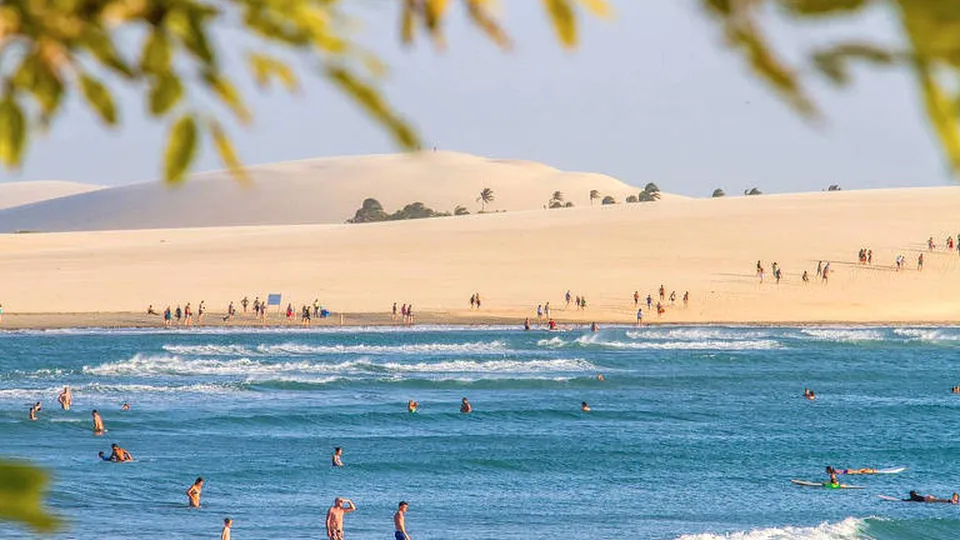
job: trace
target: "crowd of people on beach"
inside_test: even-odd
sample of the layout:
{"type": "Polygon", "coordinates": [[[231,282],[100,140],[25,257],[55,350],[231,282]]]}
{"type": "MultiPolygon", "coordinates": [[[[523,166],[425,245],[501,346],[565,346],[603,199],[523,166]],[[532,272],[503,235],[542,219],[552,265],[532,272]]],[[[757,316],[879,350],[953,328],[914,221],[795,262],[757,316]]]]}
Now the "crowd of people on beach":
{"type": "MultiPolygon", "coordinates": [[[[184,306],[179,304],[174,308],[167,304],[162,313],[158,312],[153,304],[149,305],[146,312],[148,316],[161,316],[165,327],[180,326],[184,327],[199,326],[204,324],[204,317],[207,312],[205,301],[201,300],[195,313],[191,302],[186,302],[184,306]]],[[[243,312],[239,312],[234,301],[230,301],[224,313],[220,318],[222,322],[226,323],[236,320],[240,315],[245,316],[248,312],[248,308],[252,308],[253,320],[262,323],[267,323],[269,307],[266,301],[261,301],[257,295],[252,303],[246,295],[239,302],[243,312]]],[[[300,326],[309,326],[312,319],[329,317],[331,313],[317,298],[310,304],[302,304],[297,311],[294,307],[294,303],[289,302],[283,313],[283,318],[288,322],[299,320],[300,326]]]]}

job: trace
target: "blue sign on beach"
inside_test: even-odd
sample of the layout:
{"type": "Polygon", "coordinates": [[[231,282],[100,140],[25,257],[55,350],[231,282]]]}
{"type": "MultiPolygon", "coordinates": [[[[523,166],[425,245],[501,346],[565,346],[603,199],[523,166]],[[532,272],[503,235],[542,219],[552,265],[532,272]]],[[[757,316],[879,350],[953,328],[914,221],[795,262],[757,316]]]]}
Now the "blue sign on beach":
{"type": "Polygon", "coordinates": [[[281,294],[269,294],[267,300],[267,306],[279,306],[281,303],[281,294]]]}

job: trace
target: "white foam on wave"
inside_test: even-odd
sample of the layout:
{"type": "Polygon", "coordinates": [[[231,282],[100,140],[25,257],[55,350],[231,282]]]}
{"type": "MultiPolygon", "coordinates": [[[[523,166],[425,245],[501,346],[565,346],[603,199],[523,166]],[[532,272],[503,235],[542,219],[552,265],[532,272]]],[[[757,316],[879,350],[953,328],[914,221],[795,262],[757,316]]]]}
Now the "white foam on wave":
{"type": "Polygon", "coordinates": [[[144,356],[138,354],[128,360],[104,363],[98,366],[84,366],[83,371],[87,375],[110,376],[139,376],[188,375],[244,376],[273,375],[286,373],[355,374],[392,372],[397,373],[474,373],[478,372],[497,373],[562,372],[594,370],[596,366],[582,359],[525,360],[457,360],[437,362],[422,362],[410,364],[397,362],[377,363],[365,358],[334,363],[306,361],[274,363],[262,362],[245,358],[229,360],[207,359],[185,359],[178,356],[144,356]]]}
{"type": "Polygon", "coordinates": [[[508,350],[504,342],[497,340],[490,342],[407,344],[403,345],[313,345],[294,343],[270,345],[261,344],[252,349],[239,345],[232,344],[224,345],[209,344],[197,345],[163,345],[163,350],[172,354],[188,356],[257,356],[345,354],[367,354],[374,355],[407,354],[501,354],[508,350]]]}
{"type": "Polygon", "coordinates": [[[541,347],[554,348],[559,348],[564,346],[568,343],[566,341],[556,336],[549,339],[542,339],[537,341],[537,345],[541,347]]]}
{"type": "Polygon", "coordinates": [[[861,531],[865,524],[865,520],[857,518],[849,517],[839,522],[833,523],[826,522],[814,527],[793,527],[789,526],[759,529],[722,534],[715,534],[709,533],[679,536],[676,540],[855,540],[861,537],[861,531]]]}
{"type": "Polygon", "coordinates": [[[898,336],[910,340],[917,340],[927,342],[949,342],[960,341],[960,333],[952,332],[946,329],[928,328],[894,328],[893,333],[898,336]]]}
{"type": "MultiPolygon", "coordinates": [[[[149,393],[222,393],[233,392],[241,390],[240,386],[233,384],[202,384],[168,385],[126,384],[112,384],[93,383],[70,387],[75,396],[94,394],[112,394],[119,395],[149,393]]],[[[43,399],[54,400],[63,386],[42,388],[22,388],[0,389],[0,401],[23,399],[32,400],[43,399]]]]}
{"type": "Polygon", "coordinates": [[[694,341],[667,341],[663,342],[653,341],[598,341],[594,344],[601,346],[620,349],[682,350],[770,350],[783,348],[782,344],[775,340],[764,339],[766,340],[734,340],[728,341],[716,340],[694,341]]]}
{"type": "Polygon", "coordinates": [[[804,328],[800,330],[803,335],[823,341],[838,342],[857,342],[880,341],[884,341],[884,334],[881,329],[859,328],[804,328]]]}
{"type": "Polygon", "coordinates": [[[670,327],[649,326],[638,329],[627,331],[627,336],[633,339],[649,339],[693,341],[721,340],[734,339],[761,339],[771,337],[771,331],[767,329],[724,327],[670,327]]]}

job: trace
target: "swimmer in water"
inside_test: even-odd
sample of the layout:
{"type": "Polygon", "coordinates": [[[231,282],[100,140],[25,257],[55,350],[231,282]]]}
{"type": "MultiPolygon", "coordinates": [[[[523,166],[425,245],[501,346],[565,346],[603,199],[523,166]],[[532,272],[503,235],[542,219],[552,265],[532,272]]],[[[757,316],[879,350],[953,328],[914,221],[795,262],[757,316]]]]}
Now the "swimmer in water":
{"type": "Polygon", "coordinates": [[[601,382],[605,380],[604,376],[601,372],[601,374],[597,374],[596,379],[601,382]]]}
{"type": "Polygon", "coordinates": [[[221,540],[231,540],[231,529],[233,520],[228,517],[224,519],[224,524],[221,533],[221,540]]]}
{"type": "Polygon", "coordinates": [[[190,488],[185,492],[188,497],[188,505],[193,508],[199,508],[200,504],[201,494],[204,483],[204,479],[202,477],[198,477],[190,488]]]}
{"type": "Polygon", "coordinates": [[[589,412],[592,410],[591,409],[587,403],[588,402],[582,401],[581,406],[581,408],[580,406],[582,412],[589,412]]]}
{"type": "Polygon", "coordinates": [[[111,445],[112,453],[109,459],[110,461],[123,462],[133,461],[132,455],[126,450],[120,447],[115,443],[111,445]]]}
{"type": "Polygon", "coordinates": [[[461,413],[471,413],[472,411],[472,405],[471,405],[466,397],[463,397],[462,400],[460,410],[461,413]]]}
{"type": "Polygon", "coordinates": [[[130,409],[130,405],[126,402],[122,404],[121,409],[123,411],[129,411],[130,409]]]}
{"type": "Polygon", "coordinates": [[[107,461],[108,462],[112,461],[111,457],[106,457],[103,451],[99,451],[98,453],[98,457],[103,461],[107,461]]]}
{"type": "Polygon", "coordinates": [[[72,403],[72,395],[70,390],[68,386],[65,386],[63,390],[59,393],[58,397],[58,401],[61,406],[63,410],[69,411],[71,407],[72,403]]]}
{"type": "Polygon", "coordinates": [[[38,401],[30,408],[29,413],[29,420],[33,421],[37,420],[37,415],[42,409],[42,403],[38,401]]]}
{"type": "Polygon", "coordinates": [[[104,425],[102,418],[96,409],[92,411],[93,425],[93,430],[95,435],[102,435],[106,431],[104,425]]]}
{"type": "Polygon", "coordinates": [[[333,455],[331,459],[333,467],[343,467],[342,458],[342,447],[336,447],[333,455]]]}
{"type": "Polygon", "coordinates": [[[594,333],[598,332],[599,328],[596,322],[593,322],[591,325],[591,332],[595,332],[594,333]]]}
{"type": "Polygon", "coordinates": [[[418,409],[419,405],[419,403],[418,402],[413,400],[409,400],[408,405],[408,412],[411,413],[416,413],[418,409]]]}

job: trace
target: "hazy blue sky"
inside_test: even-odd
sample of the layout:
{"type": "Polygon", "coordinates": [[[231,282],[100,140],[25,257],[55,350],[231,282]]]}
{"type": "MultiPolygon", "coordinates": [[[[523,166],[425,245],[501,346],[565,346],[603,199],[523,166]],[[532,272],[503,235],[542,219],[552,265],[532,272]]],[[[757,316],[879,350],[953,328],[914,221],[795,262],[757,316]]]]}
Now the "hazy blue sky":
{"type": "MultiPolygon", "coordinates": [[[[537,1],[501,1],[517,49],[507,54],[498,50],[458,15],[451,20],[448,51],[438,54],[424,41],[412,50],[400,50],[394,2],[357,1],[356,10],[369,16],[362,40],[381,53],[392,68],[386,87],[390,101],[416,123],[427,145],[488,156],[535,160],[563,169],[603,172],[637,185],[655,180],[663,190],[705,196],[718,186],[733,194],[755,185],[767,192],[815,191],[835,182],[846,188],[940,185],[951,182],[908,73],[858,69],[855,85],[840,92],[820,82],[811,88],[827,119],[820,127],[802,121],[748,72],[740,58],[723,48],[720,33],[691,0],[643,0],[614,2],[617,17],[611,21],[586,21],[579,49],[568,53],[559,47],[537,1]]],[[[269,93],[247,92],[257,118],[252,126],[233,130],[241,157],[249,164],[327,156],[395,151],[390,139],[350,103],[317,78],[304,74],[308,82],[302,95],[291,97],[278,90],[269,93]]],[[[17,175],[1,174],[0,180],[59,179],[114,185],[156,179],[166,127],[145,118],[137,92],[129,91],[121,95],[124,126],[119,132],[104,132],[88,112],[72,102],[50,134],[32,142],[26,167],[17,175]]],[[[897,24],[888,13],[876,12],[854,24],[828,27],[829,36],[867,37],[875,41],[897,42],[897,24]]],[[[808,27],[777,27],[777,41],[793,51],[817,42],[808,27]]],[[[212,153],[204,152],[199,170],[220,168],[212,153]]],[[[238,50],[243,44],[228,34],[220,45],[238,50]]]]}

